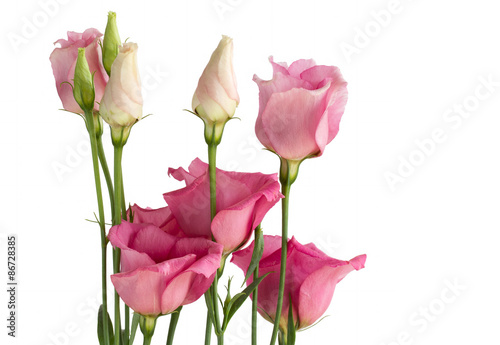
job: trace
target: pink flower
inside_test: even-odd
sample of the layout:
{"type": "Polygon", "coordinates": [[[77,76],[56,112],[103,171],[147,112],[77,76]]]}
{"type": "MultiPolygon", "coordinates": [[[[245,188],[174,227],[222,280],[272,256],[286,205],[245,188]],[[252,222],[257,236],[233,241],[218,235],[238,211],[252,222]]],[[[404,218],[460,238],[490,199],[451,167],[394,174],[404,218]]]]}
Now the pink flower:
{"type": "Polygon", "coordinates": [[[313,60],[297,60],[288,67],[285,63],[275,63],[271,56],[270,61],[273,67],[273,79],[268,81],[263,80],[254,75],[253,80],[259,85],[259,112],[255,127],[257,137],[266,148],[273,151],[285,159],[300,161],[311,156],[321,156],[327,144],[331,142],[338,133],[339,125],[347,100],[347,85],[337,67],[317,65],[313,60]]]}
{"type": "MultiPolygon", "coordinates": [[[[287,330],[289,303],[289,296],[291,296],[293,316],[297,329],[308,327],[318,320],[327,309],[331,301],[337,283],[341,281],[349,272],[363,268],[367,255],[360,255],[349,261],[341,261],[330,257],[323,253],[313,244],[302,245],[293,238],[288,241],[288,249],[285,286],[282,312],[280,322],[280,328],[287,330]]],[[[259,311],[263,317],[272,322],[276,314],[277,301],[279,282],[281,255],[281,236],[264,236],[264,252],[259,267],[259,276],[271,272],[259,285],[258,302],[259,311]]],[[[232,261],[246,273],[251,260],[253,249],[253,243],[248,247],[233,254],[232,261]]],[[[247,281],[247,285],[252,282],[253,276],[247,281]]]]}
{"type": "Polygon", "coordinates": [[[102,34],[96,29],[90,28],[81,33],[68,31],[68,40],[60,39],[54,43],[61,46],[55,49],[50,56],[50,59],[56,84],[56,88],[65,110],[77,113],[82,113],[81,109],[74,99],[72,88],[67,83],[73,85],[73,81],[76,62],[78,54],[78,48],[85,48],[85,54],[91,73],[94,73],[95,99],[95,111],[99,110],[99,103],[103,95],[108,79],[107,74],[102,64],[102,55],[101,48],[99,44],[102,34]]]}
{"type": "Polygon", "coordinates": [[[211,224],[210,217],[210,206],[208,165],[196,158],[189,167],[189,172],[182,169],[169,169],[169,174],[178,180],[187,182],[185,188],[164,194],[164,198],[183,232],[189,237],[204,237],[208,239],[214,238],[217,243],[223,244],[225,254],[232,252],[246,243],[249,239],[253,231],[260,223],[266,214],[282,197],[279,191],[280,186],[276,174],[268,175],[257,173],[242,173],[217,170],[216,176],[217,182],[216,198],[217,202],[217,213],[211,224]]]}
{"type": "Polygon", "coordinates": [[[222,246],[206,239],[198,238],[179,238],[168,234],[152,224],[134,224],[124,221],[122,224],[112,227],[108,236],[112,245],[121,249],[121,273],[111,275],[111,280],[120,296],[126,304],[136,312],[143,315],[152,316],[171,313],[180,306],[194,302],[208,290],[220,265],[222,246]]]}

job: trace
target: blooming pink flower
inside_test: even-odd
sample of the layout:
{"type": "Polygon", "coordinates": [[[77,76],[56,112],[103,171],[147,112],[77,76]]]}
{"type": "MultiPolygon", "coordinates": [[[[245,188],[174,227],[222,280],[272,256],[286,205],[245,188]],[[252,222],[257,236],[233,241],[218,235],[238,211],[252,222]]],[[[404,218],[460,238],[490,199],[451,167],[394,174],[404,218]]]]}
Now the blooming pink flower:
{"type": "Polygon", "coordinates": [[[297,60],[288,67],[285,63],[275,63],[271,56],[270,61],[273,67],[273,80],[264,81],[255,75],[253,79],[259,87],[259,95],[260,107],[255,129],[258,138],[264,146],[286,159],[299,161],[311,156],[318,156],[322,155],[326,145],[332,141],[339,131],[339,123],[343,114],[347,100],[347,85],[337,67],[331,66],[316,65],[313,60],[297,60]]]}
{"type": "Polygon", "coordinates": [[[152,224],[134,224],[124,221],[122,224],[112,227],[108,236],[112,245],[121,249],[121,273],[111,275],[111,280],[118,293],[125,303],[136,312],[143,315],[152,316],[171,313],[180,306],[194,302],[208,290],[220,265],[222,250],[222,246],[209,240],[201,238],[180,238],[168,234],[152,224]]]}
{"type": "Polygon", "coordinates": [[[210,218],[210,202],[208,165],[200,160],[195,158],[186,172],[183,168],[175,169],[169,169],[169,174],[178,180],[187,182],[185,188],[164,194],[164,198],[183,232],[189,237],[204,237],[209,239],[213,237],[217,243],[223,244],[225,255],[237,249],[248,241],[253,231],[260,223],[268,211],[283,197],[279,191],[280,186],[276,174],[268,175],[260,173],[242,173],[217,170],[216,176],[217,182],[216,186],[217,214],[211,223],[210,218]]]}
{"type": "Polygon", "coordinates": [[[50,59],[56,84],[56,88],[65,110],[77,113],[82,113],[81,109],[74,99],[73,94],[72,87],[65,82],[67,82],[73,85],[73,81],[76,62],[78,54],[78,48],[85,48],[85,54],[91,73],[94,73],[95,99],[95,110],[99,110],[99,103],[103,95],[108,79],[107,74],[102,64],[102,55],[101,48],[99,44],[102,34],[96,29],[90,28],[81,33],[68,31],[68,40],[60,39],[54,43],[61,46],[55,49],[50,56],[50,59]]]}
{"type": "MultiPolygon", "coordinates": [[[[288,249],[285,286],[283,304],[280,322],[280,328],[287,330],[289,303],[289,296],[291,296],[293,316],[297,329],[308,327],[318,320],[327,309],[331,301],[337,283],[341,281],[349,272],[363,268],[367,255],[360,255],[349,261],[342,261],[329,257],[321,251],[313,244],[302,245],[293,238],[288,241],[288,249]]],[[[264,236],[264,252],[259,265],[259,276],[271,272],[259,285],[258,301],[259,313],[269,321],[273,322],[276,313],[281,257],[281,236],[264,236]]],[[[254,247],[252,243],[249,247],[234,253],[231,261],[246,273],[249,265],[254,247]]],[[[247,285],[252,282],[253,277],[248,280],[247,285]]]]}

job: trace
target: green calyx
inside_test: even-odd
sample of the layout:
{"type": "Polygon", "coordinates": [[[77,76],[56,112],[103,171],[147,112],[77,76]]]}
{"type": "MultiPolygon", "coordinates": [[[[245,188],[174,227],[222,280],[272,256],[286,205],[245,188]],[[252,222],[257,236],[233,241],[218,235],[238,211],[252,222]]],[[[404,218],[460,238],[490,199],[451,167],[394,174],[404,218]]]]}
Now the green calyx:
{"type": "Polygon", "coordinates": [[[155,316],[147,316],[141,315],[139,319],[139,324],[142,334],[143,332],[144,338],[144,344],[150,344],[152,337],[153,337],[156,325],[157,317],[155,316]]]}
{"type": "Polygon", "coordinates": [[[119,35],[117,26],[116,21],[116,13],[110,11],[108,14],[108,20],[105,32],[102,49],[102,54],[103,64],[106,71],[109,76],[111,73],[111,67],[117,56],[119,52],[119,48],[122,43],[119,35]]]}
{"type": "Polygon", "coordinates": [[[288,184],[290,185],[294,183],[297,178],[299,170],[300,164],[301,164],[303,160],[290,160],[280,157],[281,164],[280,167],[280,180],[281,184],[288,184]]]}
{"type": "Polygon", "coordinates": [[[93,111],[95,98],[95,92],[93,80],[93,76],[90,71],[88,63],[85,56],[85,48],[78,48],[78,55],[75,68],[74,81],[73,94],[75,100],[84,112],[89,112],[93,111]]]}
{"type": "Polygon", "coordinates": [[[225,126],[227,120],[223,122],[208,122],[204,120],[205,126],[205,140],[208,145],[216,145],[216,146],[220,144],[225,126]]]}
{"type": "Polygon", "coordinates": [[[132,126],[124,127],[114,127],[110,126],[111,132],[112,142],[115,147],[123,147],[126,143],[130,134],[130,133],[132,126]]]}

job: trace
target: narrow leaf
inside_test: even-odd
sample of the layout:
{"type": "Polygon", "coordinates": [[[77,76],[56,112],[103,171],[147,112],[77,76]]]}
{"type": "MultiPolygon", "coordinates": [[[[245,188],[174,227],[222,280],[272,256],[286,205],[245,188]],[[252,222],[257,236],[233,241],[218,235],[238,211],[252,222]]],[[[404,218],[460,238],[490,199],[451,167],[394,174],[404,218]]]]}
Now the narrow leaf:
{"type": "Polygon", "coordinates": [[[289,299],[289,305],[288,320],[287,341],[287,345],[293,345],[295,344],[296,334],[296,329],[293,317],[293,310],[291,296],[290,294],[289,299]]]}
{"type": "Polygon", "coordinates": [[[135,337],[139,322],[140,316],[139,314],[135,313],[134,314],[132,320],[131,331],[129,343],[129,345],[132,345],[134,341],[135,337]]]}
{"type": "MultiPolygon", "coordinates": [[[[99,343],[100,345],[104,345],[105,344],[104,339],[104,329],[103,325],[104,321],[104,312],[103,305],[101,305],[98,312],[98,321],[97,332],[99,343]]],[[[106,311],[106,321],[108,324],[108,338],[111,344],[115,343],[114,342],[114,338],[113,325],[110,318],[109,314],[106,311]]]]}
{"type": "Polygon", "coordinates": [[[260,227],[260,225],[255,229],[256,233],[256,239],[254,242],[254,249],[252,255],[251,261],[248,268],[245,278],[242,285],[243,286],[253,273],[258,266],[261,258],[262,258],[264,247],[263,232],[260,227]]]}
{"type": "Polygon", "coordinates": [[[268,273],[256,279],[246,288],[240,293],[234,296],[231,301],[231,305],[228,309],[227,315],[224,316],[224,320],[223,325],[224,325],[223,330],[226,328],[230,320],[234,315],[238,309],[242,306],[246,299],[255,289],[260,283],[269,273],[268,273]]]}

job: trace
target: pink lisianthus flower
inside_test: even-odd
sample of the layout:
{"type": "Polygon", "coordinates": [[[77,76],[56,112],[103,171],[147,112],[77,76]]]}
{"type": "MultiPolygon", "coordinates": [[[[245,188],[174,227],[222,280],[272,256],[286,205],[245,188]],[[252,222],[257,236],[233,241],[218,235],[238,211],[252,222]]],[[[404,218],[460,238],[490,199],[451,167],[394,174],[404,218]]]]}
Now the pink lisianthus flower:
{"type": "Polygon", "coordinates": [[[82,110],[74,99],[72,87],[68,83],[73,85],[74,74],[78,52],[78,48],[85,48],[85,56],[89,66],[90,72],[94,74],[95,100],[95,105],[94,110],[99,111],[99,103],[104,94],[104,90],[108,81],[108,76],[102,64],[102,52],[99,44],[101,40],[102,34],[96,29],[90,28],[81,33],[69,31],[67,40],[63,39],[59,39],[54,43],[60,45],[60,47],[56,47],[50,56],[53,73],[55,78],[56,88],[65,110],[77,113],[82,113],[82,110]]]}
{"type": "MultiPolygon", "coordinates": [[[[311,325],[319,319],[327,309],[331,301],[336,285],[351,271],[363,268],[367,255],[360,255],[348,261],[337,260],[326,255],[313,244],[302,245],[292,237],[288,242],[288,248],[284,296],[280,322],[280,328],[287,331],[288,317],[291,296],[293,318],[297,330],[305,328],[311,325]]],[[[265,236],[264,237],[264,252],[259,265],[259,275],[270,274],[259,284],[258,303],[259,312],[267,321],[274,322],[276,311],[280,276],[281,254],[281,236],[265,236]]],[[[246,273],[251,260],[254,245],[253,242],[250,246],[234,253],[231,261],[246,273]]],[[[253,276],[247,282],[248,286],[253,280],[253,276]]]]}
{"type": "Polygon", "coordinates": [[[248,173],[230,172],[218,169],[216,173],[216,190],[217,212],[211,223],[210,216],[210,202],[208,165],[200,160],[195,158],[187,171],[182,168],[174,169],[169,169],[169,174],[180,181],[185,181],[187,187],[164,194],[165,199],[173,216],[186,236],[191,237],[203,237],[209,239],[214,238],[216,242],[224,245],[224,255],[233,252],[248,242],[254,230],[261,222],[268,211],[283,197],[279,190],[280,186],[276,174],[248,173]]]}
{"type": "Polygon", "coordinates": [[[124,302],[136,312],[142,315],[155,317],[173,312],[180,306],[194,302],[208,290],[220,265],[222,252],[222,246],[209,240],[201,238],[181,238],[170,235],[152,224],[134,224],[124,221],[122,224],[112,227],[108,237],[113,246],[121,249],[121,273],[111,275],[111,280],[116,290],[124,302]]]}
{"type": "Polygon", "coordinates": [[[300,161],[308,157],[321,156],[327,144],[333,140],[339,131],[339,123],[343,114],[347,100],[347,85],[337,67],[332,66],[316,65],[313,60],[297,60],[288,67],[286,63],[275,63],[271,56],[270,61],[273,68],[273,79],[265,81],[254,75],[253,79],[259,87],[259,112],[255,128],[257,137],[265,147],[287,160],[300,161]]]}

